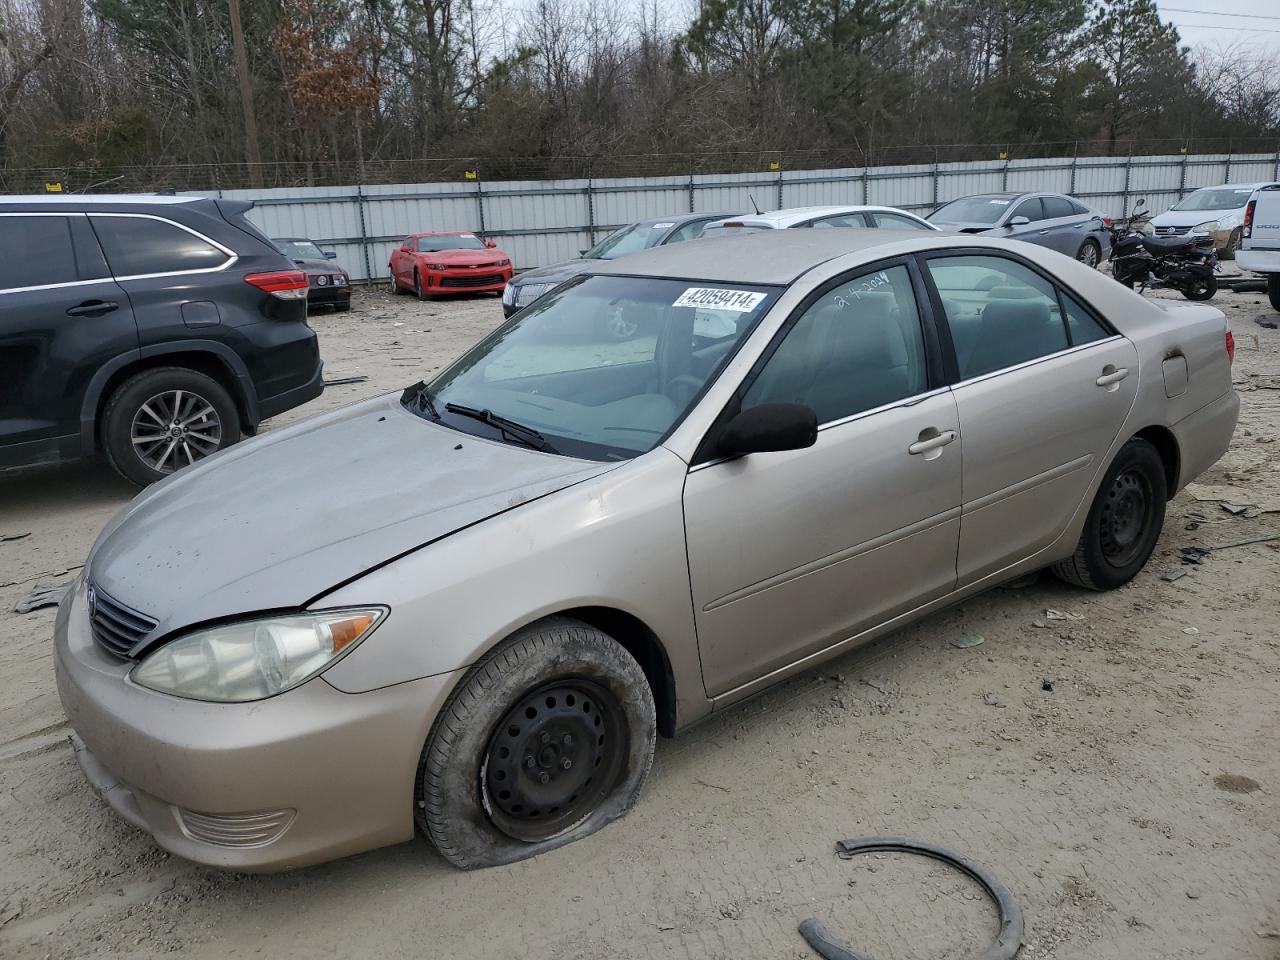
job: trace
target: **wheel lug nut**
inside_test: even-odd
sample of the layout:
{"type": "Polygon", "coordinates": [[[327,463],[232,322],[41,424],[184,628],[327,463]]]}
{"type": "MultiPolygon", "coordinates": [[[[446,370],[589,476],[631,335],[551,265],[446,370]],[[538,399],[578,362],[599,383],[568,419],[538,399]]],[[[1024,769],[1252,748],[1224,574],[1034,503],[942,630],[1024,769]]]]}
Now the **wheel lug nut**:
{"type": "Polygon", "coordinates": [[[572,767],[572,760],[566,757],[562,759],[562,766],[566,771],[572,767]]]}
{"type": "Polygon", "coordinates": [[[540,737],[541,744],[550,744],[551,736],[549,732],[543,732],[540,737]]]}
{"type": "Polygon", "coordinates": [[[525,758],[525,764],[526,768],[532,769],[536,764],[536,759],[531,755],[525,758]]]}
{"type": "Polygon", "coordinates": [[[573,739],[570,734],[567,733],[562,736],[562,744],[567,747],[572,745],[573,739]]]}
{"type": "Polygon", "coordinates": [[[544,784],[548,783],[550,778],[548,773],[544,772],[539,775],[539,781],[544,784]]]}

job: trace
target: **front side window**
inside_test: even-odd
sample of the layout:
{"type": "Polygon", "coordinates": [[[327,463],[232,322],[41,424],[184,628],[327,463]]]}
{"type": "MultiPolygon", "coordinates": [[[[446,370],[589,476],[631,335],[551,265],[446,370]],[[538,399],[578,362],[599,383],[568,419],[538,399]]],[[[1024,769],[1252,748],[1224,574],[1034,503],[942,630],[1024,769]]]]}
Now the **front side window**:
{"type": "Polygon", "coordinates": [[[1069,345],[1054,286],[1024,265],[1003,258],[976,256],[929,258],[928,268],[942,301],[955,349],[961,380],[975,377],[1066,349],[1069,345]]]}
{"type": "Polygon", "coordinates": [[[881,212],[870,212],[869,215],[873,223],[877,228],[890,229],[911,230],[932,232],[929,226],[915,219],[897,214],[881,212]]]}
{"type": "Polygon", "coordinates": [[[1018,217],[1025,217],[1032,223],[1042,220],[1045,216],[1043,210],[1041,198],[1036,197],[1026,200],[1021,203],[1012,211],[1010,219],[1018,217]]]}
{"type": "Polygon", "coordinates": [[[801,403],[814,409],[820,424],[830,422],[921,393],[926,389],[927,376],[920,320],[907,267],[895,266],[846,280],[814,301],[792,327],[743,396],[742,408],[768,403],[801,403]]]}
{"type": "Polygon", "coordinates": [[[0,217],[0,290],[74,282],[79,279],[68,218],[60,216],[43,217],[31,216],[0,217]]]}
{"type": "Polygon", "coordinates": [[[223,265],[230,259],[229,255],[209,242],[170,222],[145,217],[94,215],[91,220],[113,274],[120,277],[214,269],[223,265]]]}
{"type": "Polygon", "coordinates": [[[629,458],[652,449],[685,414],[704,385],[716,376],[746,334],[768,310],[779,289],[746,284],[593,275],[569,284],[525,309],[419,391],[406,391],[405,406],[456,430],[533,446],[518,428],[540,434],[549,452],[600,460],[629,458]],[[481,410],[508,422],[508,431],[476,417],[481,410]]]}
{"type": "Polygon", "coordinates": [[[1077,215],[1071,202],[1065,198],[1057,197],[1043,197],[1042,200],[1045,218],[1049,219],[1071,217],[1077,215]]]}

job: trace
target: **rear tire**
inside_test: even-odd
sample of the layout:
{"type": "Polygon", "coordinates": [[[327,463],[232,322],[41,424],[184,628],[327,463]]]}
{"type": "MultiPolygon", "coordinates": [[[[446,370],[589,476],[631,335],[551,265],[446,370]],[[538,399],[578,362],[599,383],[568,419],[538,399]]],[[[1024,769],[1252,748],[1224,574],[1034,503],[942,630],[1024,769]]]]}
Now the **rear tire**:
{"type": "Polygon", "coordinates": [[[1077,586],[1097,591],[1114,589],[1130,581],[1145,565],[1154,549],[1162,529],[1167,498],[1167,484],[1163,463],[1154,446],[1142,438],[1132,438],[1123,445],[1104,477],[1091,507],[1075,551],[1071,557],[1055,565],[1052,570],[1060,579],[1077,586]]]}
{"type": "Polygon", "coordinates": [[[1092,269],[1097,269],[1101,259],[1101,250],[1099,244],[1091,239],[1087,239],[1081,246],[1076,255],[1076,259],[1092,269]]]}
{"type": "Polygon", "coordinates": [[[103,410],[100,424],[102,444],[109,464],[122,476],[144,487],[237,442],[241,437],[238,408],[229,392],[209,376],[184,367],[162,367],[141,372],[123,382],[112,393],[103,410]]]}
{"type": "Polygon", "coordinates": [[[1267,288],[1268,298],[1273,309],[1280,311],[1280,274],[1267,274],[1267,288]]]}
{"type": "Polygon", "coordinates": [[[651,766],[656,735],[656,712],[648,683],[637,661],[608,635],[572,618],[556,618],[522,629],[481,659],[453,691],[434,723],[419,762],[414,799],[416,821],[446,859],[464,870],[519,861],[585,837],[626,813],[634,803],[651,766]]]}
{"type": "Polygon", "coordinates": [[[1186,299],[1199,302],[1211,299],[1217,293],[1217,278],[1212,276],[1204,280],[1199,281],[1181,291],[1186,299]]]}

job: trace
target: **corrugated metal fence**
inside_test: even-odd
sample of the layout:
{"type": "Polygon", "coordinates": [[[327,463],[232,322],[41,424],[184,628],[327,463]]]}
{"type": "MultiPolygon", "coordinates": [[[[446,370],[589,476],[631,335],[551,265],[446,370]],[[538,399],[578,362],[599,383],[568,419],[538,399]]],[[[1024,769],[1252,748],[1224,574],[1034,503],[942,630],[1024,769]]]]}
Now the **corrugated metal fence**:
{"type": "Polygon", "coordinates": [[[522,270],[574,256],[609,231],[631,221],[683,212],[750,211],[753,198],[762,210],[824,204],[883,204],[923,212],[956,197],[995,191],[1051,190],[1070,194],[1111,215],[1126,215],[1140,196],[1158,213],[1195,188],[1208,185],[1280,179],[1280,150],[1276,154],[1055,158],[741,174],[583,180],[505,181],[219,191],[216,195],[256,201],[250,216],[269,236],[307,236],[336,251],[354,280],[386,279],[390,250],[408,233],[436,230],[469,230],[497,240],[522,270]]]}

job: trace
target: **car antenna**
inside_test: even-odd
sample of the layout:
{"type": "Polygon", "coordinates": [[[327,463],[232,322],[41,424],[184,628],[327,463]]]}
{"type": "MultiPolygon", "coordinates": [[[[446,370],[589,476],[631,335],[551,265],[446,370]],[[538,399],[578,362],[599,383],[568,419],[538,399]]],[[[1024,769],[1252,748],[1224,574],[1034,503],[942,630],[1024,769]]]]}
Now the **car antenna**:
{"type": "Polygon", "coordinates": [[[749,199],[751,202],[754,209],[754,212],[756,216],[762,215],[762,212],[754,199],[753,195],[749,194],[749,199]]]}

